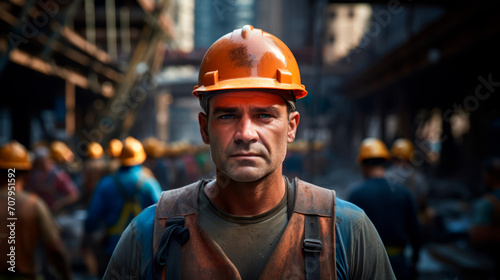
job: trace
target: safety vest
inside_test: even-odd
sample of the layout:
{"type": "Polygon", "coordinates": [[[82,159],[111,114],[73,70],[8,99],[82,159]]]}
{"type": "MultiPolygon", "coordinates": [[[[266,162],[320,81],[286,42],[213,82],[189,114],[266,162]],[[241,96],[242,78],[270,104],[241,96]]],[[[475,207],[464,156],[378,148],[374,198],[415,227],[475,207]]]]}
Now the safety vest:
{"type": "MultiPolygon", "coordinates": [[[[219,246],[199,225],[199,210],[198,197],[203,185],[200,181],[184,187],[163,192],[157,205],[155,214],[153,242],[154,266],[155,279],[234,279],[241,279],[238,271],[219,246]]],[[[335,191],[324,189],[296,179],[295,199],[292,206],[289,202],[288,207],[293,207],[288,223],[268,261],[259,279],[336,279],[335,208],[336,198],[335,191]]]]}

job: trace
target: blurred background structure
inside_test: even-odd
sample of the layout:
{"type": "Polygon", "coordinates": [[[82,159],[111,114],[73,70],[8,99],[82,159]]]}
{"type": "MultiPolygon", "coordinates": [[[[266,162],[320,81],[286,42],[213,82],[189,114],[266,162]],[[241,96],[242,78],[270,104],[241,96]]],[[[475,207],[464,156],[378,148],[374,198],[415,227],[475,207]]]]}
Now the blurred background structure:
{"type": "MultiPolygon", "coordinates": [[[[84,161],[89,157],[87,146],[94,141],[106,147],[111,139],[124,139],[129,135],[141,140],[153,137],[161,141],[162,151],[154,156],[168,159],[163,164],[169,171],[161,175],[162,189],[174,188],[214,173],[207,149],[202,143],[197,120],[200,104],[190,93],[198,79],[198,68],[205,52],[219,37],[248,23],[280,38],[295,54],[309,95],[297,103],[301,118],[296,143],[292,143],[284,167],[286,173],[325,187],[336,189],[338,197],[345,198],[351,186],[363,179],[355,160],[360,142],[367,137],[377,137],[390,146],[398,137],[411,139],[416,149],[410,168],[423,172],[428,177],[428,204],[432,207],[436,221],[427,238],[419,265],[420,279],[489,279],[492,269],[487,257],[471,248],[468,236],[472,221],[471,204],[488,191],[482,176],[481,164],[491,156],[500,156],[500,18],[497,14],[500,7],[495,1],[354,1],[296,0],[290,1],[234,0],[0,0],[0,145],[14,139],[32,150],[41,143],[58,140],[67,144],[77,160],[84,161]]],[[[86,271],[79,257],[78,245],[70,237],[81,237],[81,223],[86,212],[76,207],[59,218],[60,224],[74,230],[65,232],[72,255],[75,277],[86,277],[86,271]]],[[[72,166],[73,178],[77,187],[83,189],[78,167],[72,166]]]]}

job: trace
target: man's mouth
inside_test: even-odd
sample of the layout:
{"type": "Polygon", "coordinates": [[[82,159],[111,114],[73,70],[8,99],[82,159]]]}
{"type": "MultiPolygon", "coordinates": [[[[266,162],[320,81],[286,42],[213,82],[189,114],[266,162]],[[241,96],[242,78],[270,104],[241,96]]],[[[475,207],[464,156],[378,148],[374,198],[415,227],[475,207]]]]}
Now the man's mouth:
{"type": "Polygon", "coordinates": [[[261,155],[257,153],[236,153],[231,155],[230,156],[230,157],[241,158],[248,158],[257,157],[261,157],[261,155]]]}

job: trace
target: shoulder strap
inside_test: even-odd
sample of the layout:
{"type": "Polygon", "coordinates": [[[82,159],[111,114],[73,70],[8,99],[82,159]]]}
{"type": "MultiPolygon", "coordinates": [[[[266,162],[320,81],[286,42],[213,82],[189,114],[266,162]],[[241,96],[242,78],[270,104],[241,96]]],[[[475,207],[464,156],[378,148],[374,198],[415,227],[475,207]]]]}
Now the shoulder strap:
{"type": "Polygon", "coordinates": [[[162,192],[156,208],[154,223],[153,238],[154,274],[156,276],[161,276],[164,272],[168,279],[180,279],[181,263],[181,245],[185,243],[189,238],[189,231],[184,226],[184,217],[196,213],[198,206],[198,190],[202,180],[184,187],[162,192]],[[167,264],[166,271],[159,271],[165,267],[167,264]]]}
{"type": "Polygon", "coordinates": [[[298,179],[296,201],[294,211],[305,215],[304,224],[304,238],[303,245],[306,280],[321,279],[321,268],[320,255],[323,248],[320,233],[320,217],[329,217],[333,221],[331,236],[332,236],[333,256],[333,274],[336,279],[335,238],[335,218],[336,196],[335,191],[324,189],[298,179]]]}
{"type": "Polygon", "coordinates": [[[156,273],[154,278],[158,280],[163,278],[173,280],[181,280],[182,254],[181,246],[189,240],[189,229],[185,228],[184,225],[185,220],[183,216],[169,218],[165,223],[165,230],[161,238],[158,249],[154,255],[154,270],[158,272],[162,271],[162,273],[156,273]]]}
{"type": "Polygon", "coordinates": [[[143,210],[139,195],[139,192],[142,187],[142,181],[140,176],[134,190],[132,194],[128,193],[123,185],[119,181],[118,177],[115,175],[112,177],[117,188],[119,194],[124,200],[124,204],[119,217],[115,224],[107,228],[107,234],[112,235],[120,235],[125,229],[133,218],[139,214],[143,210]]]}
{"type": "Polygon", "coordinates": [[[319,218],[317,215],[305,215],[304,237],[303,248],[304,252],[305,262],[305,266],[306,280],[320,279],[320,263],[319,259],[322,249],[322,243],[320,239],[319,218]]]}
{"type": "Polygon", "coordinates": [[[316,215],[322,217],[329,217],[334,218],[335,216],[336,195],[335,191],[323,188],[301,180],[297,180],[297,189],[294,208],[295,212],[306,215],[316,215]]]}

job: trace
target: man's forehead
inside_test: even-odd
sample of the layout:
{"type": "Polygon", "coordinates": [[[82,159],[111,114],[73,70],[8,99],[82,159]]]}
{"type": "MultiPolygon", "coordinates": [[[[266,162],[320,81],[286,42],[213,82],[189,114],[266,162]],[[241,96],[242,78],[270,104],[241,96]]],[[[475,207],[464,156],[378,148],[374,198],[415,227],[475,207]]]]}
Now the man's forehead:
{"type": "Polygon", "coordinates": [[[232,107],[238,105],[245,105],[266,106],[281,105],[286,106],[285,100],[279,95],[273,93],[258,91],[234,91],[232,92],[228,92],[222,93],[215,95],[210,99],[209,103],[210,107],[232,107]]]}

